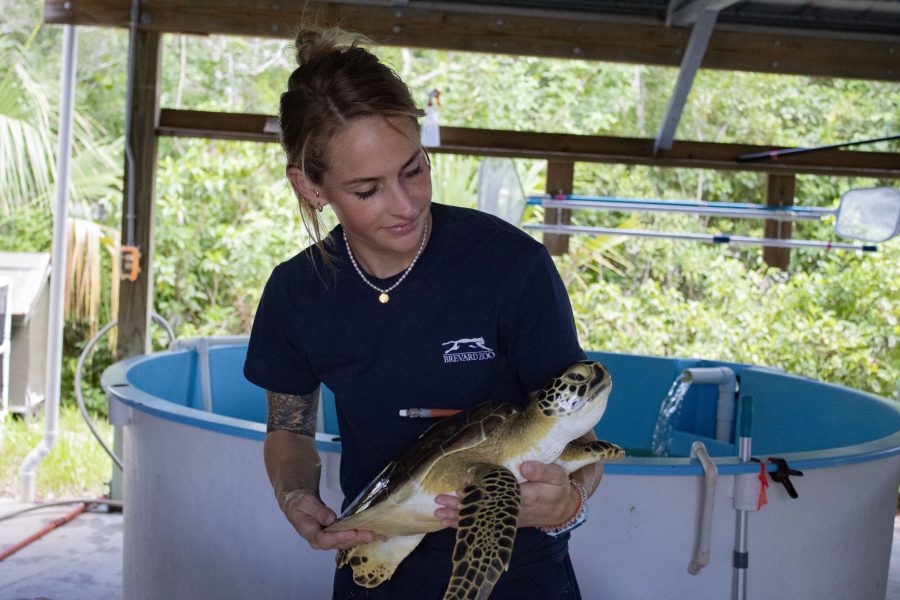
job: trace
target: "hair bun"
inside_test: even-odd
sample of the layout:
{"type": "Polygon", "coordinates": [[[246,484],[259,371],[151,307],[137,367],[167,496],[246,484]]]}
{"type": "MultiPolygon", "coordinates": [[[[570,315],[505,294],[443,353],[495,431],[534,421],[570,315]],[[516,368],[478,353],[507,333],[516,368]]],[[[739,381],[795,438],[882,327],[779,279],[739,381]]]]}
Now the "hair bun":
{"type": "Polygon", "coordinates": [[[334,51],[344,51],[355,47],[361,42],[368,41],[363,36],[347,32],[336,27],[325,28],[306,26],[296,36],[294,46],[296,53],[295,57],[298,65],[300,67],[334,51]]]}

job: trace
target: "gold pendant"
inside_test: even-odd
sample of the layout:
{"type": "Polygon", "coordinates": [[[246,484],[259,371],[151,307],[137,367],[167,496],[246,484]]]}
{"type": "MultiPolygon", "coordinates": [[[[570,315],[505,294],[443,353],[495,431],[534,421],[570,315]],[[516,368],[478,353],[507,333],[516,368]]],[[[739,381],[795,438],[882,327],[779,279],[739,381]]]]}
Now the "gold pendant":
{"type": "Polygon", "coordinates": [[[384,304],[388,302],[390,298],[388,294],[384,292],[382,292],[379,296],[378,298],[381,303],[384,304]]]}

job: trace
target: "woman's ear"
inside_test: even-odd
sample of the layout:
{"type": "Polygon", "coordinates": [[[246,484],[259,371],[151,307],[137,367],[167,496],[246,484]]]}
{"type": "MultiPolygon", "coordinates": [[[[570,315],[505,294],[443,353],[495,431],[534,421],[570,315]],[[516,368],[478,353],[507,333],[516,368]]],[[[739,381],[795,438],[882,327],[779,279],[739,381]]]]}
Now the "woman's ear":
{"type": "Polygon", "coordinates": [[[286,173],[288,178],[296,193],[314,209],[320,210],[328,201],[322,197],[318,186],[312,182],[308,178],[299,167],[293,166],[287,166],[286,173]]]}

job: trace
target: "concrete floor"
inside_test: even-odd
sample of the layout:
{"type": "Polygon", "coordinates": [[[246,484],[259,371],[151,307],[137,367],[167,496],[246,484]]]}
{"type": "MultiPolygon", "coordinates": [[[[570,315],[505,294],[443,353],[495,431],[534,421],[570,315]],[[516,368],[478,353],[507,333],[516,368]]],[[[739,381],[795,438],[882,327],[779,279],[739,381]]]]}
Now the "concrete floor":
{"type": "MultiPolygon", "coordinates": [[[[122,543],[123,523],[121,513],[108,513],[102,508],[84,514],[48,534],[0,563],[0,600],[119,600],[122,595],[122,543]]],[[[41,509],[9,520],[0,521],[0,552],[70,512],[77,505],[41,509]]],[[[894,540],[886,600],[900,600],[900,512],[894,524],[894,540]]],[[[8,498],[0,498],[0,517],[27,506],[8,498]]]]}
{"type": "MultiPolygon", "coordinates": [[[[0,563],[0,600],[119,600],[122,596],[122,546],[123,522],[121,513],[107,513],[101,508],[94,512],[88,512],[49,533],[0,563]]],[[[72,511],[78,504],[37,510],[8,520],[0,521],[0,549],[4,550],[38,531],[43,527],[72,511]]],[[[0,498],[0,517],[27,506],[8,498],[0,498]]]]}

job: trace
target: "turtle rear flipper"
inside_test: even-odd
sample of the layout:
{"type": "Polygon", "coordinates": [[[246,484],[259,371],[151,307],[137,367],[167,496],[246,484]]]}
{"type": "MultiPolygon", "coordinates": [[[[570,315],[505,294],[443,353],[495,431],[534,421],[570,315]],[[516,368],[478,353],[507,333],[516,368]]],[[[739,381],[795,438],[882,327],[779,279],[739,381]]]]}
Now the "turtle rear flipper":
{"type": "Polygon", "coordinates": [[[481,600],[487,598],[500,576],[508,567],[515,538],[521,498],[516,477],[508,470],[498,465],[478,464],[468,469],[472,482],[464,487],[459,508],[459,520],[452,560],[453,565],[451,578],[443,600],[481,600]]]}
{"type": "Polygon", "coordinates": [[[377,541],[338,551],[336,559],[338,569],[349,564],[353,572],[353,579],[356,584],[368,588],[374,588],[390,578],[401,561],[413,551],[423,538],[424,534],[404,536],[396,536],[383,541],[377,541]]]}

